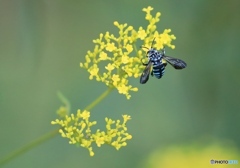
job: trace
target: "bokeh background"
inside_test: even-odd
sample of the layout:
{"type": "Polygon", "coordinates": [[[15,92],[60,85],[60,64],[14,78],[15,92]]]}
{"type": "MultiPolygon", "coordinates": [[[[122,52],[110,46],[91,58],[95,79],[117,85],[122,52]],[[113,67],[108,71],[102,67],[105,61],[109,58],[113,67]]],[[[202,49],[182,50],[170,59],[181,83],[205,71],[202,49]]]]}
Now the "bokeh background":
{"type": "MultiPolygon", "coordinates": [[[[152,77],[146,85],[140,85],[138,80],[132,80],[132,85],[139,87],[139,92],[132,93],[132,97],[129,101],[115,90],[111,94],[92,110],[92,118],[103,124],[106,116],[117,119],[124,113],[133,116],[128,125],[129,131],[133,136],[133,140],[129,141],[128,146],[117,151],[113,148],[106,146],[95,148],[95,157],[90,157],[87,149],[77,148],[73,145],[69,145],[67,140],[57,136],[13,160],[3,167],[7,168],[32,167],[36,168],[49,167],[53,168],[74,167],[126,168],[163,167],[215,167],[220,165],[210,165],[210,159],[234,159],[240,161],[240,121],[240,72],[239,67],[240,57],[239,53],[240,7],[240,1],[234,0],[225,1],[213,0],[180,0],[153,0],[149,1],[129,0],[114,1],[110,0],[101,1],[93,0],[89,1],[73,0],[69,1],[59,0],[41,0],[37,1],[27,0],[0,0],[0,109],[1,113],[0,122],[0,158],[26,144],[57,128],[49,123],[57,117],[55,112],[61,104],[56,93],[60,90],[71,102],[72,112],[75,112],[78,108],[83,109],[106,89],[106,85],[88,80],[88,73],[83,69],[79,69],[79,62],[83,61],[87,50],[92,50],[93,46],[92,40],[97,38],[99,34],[107,31],[118,33],[112,22],[127,23],[136,28],[147,25],[142,8],[152,6],[155,12],[161,12],[161,20],[158,26],[158,31],[162,32],[165,28],[171,28],[173,34],[178,38],[172,43],[177,46],[175,50],[167,49],[167,54],[185,60],[189,67],[179,72],[168,66],[164,77],[160,81],[152,77]]],[[[222,165],[228,167],[231,165],[222,165]]]]}

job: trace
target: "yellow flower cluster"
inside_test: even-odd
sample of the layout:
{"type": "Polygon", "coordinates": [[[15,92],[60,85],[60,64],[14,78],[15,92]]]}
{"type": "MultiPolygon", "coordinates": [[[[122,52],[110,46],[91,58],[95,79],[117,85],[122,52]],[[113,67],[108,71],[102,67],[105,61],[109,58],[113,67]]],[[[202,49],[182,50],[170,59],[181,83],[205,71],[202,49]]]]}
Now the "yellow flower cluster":
{"type": "Polygon", "coordinates": [[[146,14],[145,18],[149,23],[146,29],[139,27],[137,31],[133,27],[126,24],[120,24],[115,20],[114,24],[119,30],[119,35],[120,36],[116,37],[108,32],[104,33],[106,34],[101,33],[99,38],[92,42],[96,44],[93,51],[88,51],[84,63],[80,63],[80,67],[85,68],[90,74],[89,78],[91,81],[94,77],[98,81],[105,83],[107,86],[116,88],[120,94],[125,94],[128,100],[131,96],[128,91],[138,91],[138,88],[133,86],[129,84],[129,77],[139,78],[141,74],[144,67],[142,64],[141,59],[146,58],[146,54],[142,52],[141,47],[137,48],[136,45],[137,40],[142,40],[145,47],[149,47],[155,37],[155,42],[154,47],[159,50],[164,46],[168,46],[173,49],[176,47],[170,43],[177,38],[173,35],[170,35],[171,29],[165,29],[162,33],[158,33],[156,23],[160,22],[160,14],[158,11],[154,17],[150,14],[153,9],[151,6],[142,9],[146,14]]]}
{"type": "Polygon", "coordinates": [[[94,121],[93,122],[89,121],[90,116],[90,112],[86,111],[87,110],[82,111],[78,110],[76,115],[72,114],[70,116],[66,115],[65,118],[61,120],[57,119],[56,120],[51,122],[52,125],[57,124],[61,126],[61,129],[59,129],[59,133],[60,133],[62,137],[70,139],[69,140],[69,144],[75,144],[83,147],[88,149],[90,153],[90,156],[94,156],[94,153],[92,148],[92,144],[94,141],[99,148],[100,146],[104,144],[108,144],[114,147],[118,150],[123,146],[127,145],[126,141],[132,138],[130,134],[126,132],[128,130],[127,129],[126,125],[127,121],[131,119],[129,115],[123,115],[123,121],[117,120],[115,121],[111,119],[105,118],[106,124],[106,131],[100,131],[99,129],[94,133],[92,133],[91,128],[93,126],[97,124],[97,123],[98,122],[94,121]]]}

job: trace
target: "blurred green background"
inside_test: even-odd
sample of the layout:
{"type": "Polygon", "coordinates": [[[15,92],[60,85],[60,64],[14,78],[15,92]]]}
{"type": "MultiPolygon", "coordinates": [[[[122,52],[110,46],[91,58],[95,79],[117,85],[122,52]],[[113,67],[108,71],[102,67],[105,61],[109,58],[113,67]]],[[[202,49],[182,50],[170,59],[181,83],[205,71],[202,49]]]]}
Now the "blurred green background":
{"type": "MultiPolygon", "coordinates": [[[[57,128],[49,123],[57,117],[55,112],[61,104],[56,94],[59,89],[70,100],[73,113],[79,108],[83,109],[107,88],[104,84],[88,80],[88,73],[83,69],[79,69],[79,62],[83,61],[87,50],[93,50],[92,40],[97,38],[99,34],[108,31],[116,34],[118,29],[113,26],[113,22],[128,23],[136,28],[147,25],[142,8],[150,6],[154,8],[153,14],[161,12],[161,20],[158,24],[158,31],[162,32],[165,28],[170,28],[177,39],[172,43],[177,46],[175,50],[167,49],[167,54],[184,60],[188,63],[188,67],[180,72],[167,65],[166,73],[162,79],[151,78],[146,85],[140,85],[138,80],[131,80],[132,84],[138,87],[139,91],[132,94],[132,98],[127,101],[124,95],[119,95],[116,90],[92,110],[92,119],[104,124],[104,120],[106,116],[117,119],[123,114],[129,114],[132,118],[128,125],[129,132],[133,135],[133,139],[129,141],[128,146],[117,151],[113,148],[106,146],[95,148],[95,157],[90,157],[87,149],[77,148],[73,145],[68,145],[68,140],[57,136],[43,144],[22,155],[4,166],[7,168],[24,167],[40,168],[45,167],[57,168],[70,167],[133,168],[144,167],[143,164],[156,149],[163,151],[171,147],[198,143],[204,146],[210,143],[226,142],[224,148],[228,150],[228,145],[233,147],[239,153],[240,145],[240,112],[240,72],[239,67],[240,57],[239,53],[240,7],[240,1],[234,0],[226,1],[210,0],[171,0],[156,0],[148,1],[130,0],[113,1],[109,0],[101,1],[94,0],[88,1],[73,0],[69,1],[57,0],[41,0],[37,1],[25,0],[0,0],[0,130],[1,134],[0,153],[1,158],[18,148],[57,128]]],[[[213,159],[236,159],[240,162],[240,158],[218,158],[213,155],[213,159]]],[[[209,166],[210,160],[197,158],[209,166]]]]}

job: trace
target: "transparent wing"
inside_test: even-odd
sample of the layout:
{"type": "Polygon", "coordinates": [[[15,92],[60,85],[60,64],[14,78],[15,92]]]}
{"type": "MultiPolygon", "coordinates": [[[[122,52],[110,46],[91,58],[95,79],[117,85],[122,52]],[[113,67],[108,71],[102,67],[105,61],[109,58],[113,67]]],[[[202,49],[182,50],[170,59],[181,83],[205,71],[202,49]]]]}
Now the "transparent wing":
{"type": "Polygon", "coordinates": [[[163,55],[163,59],[165,60],[176,69],[182,69],[187,67],[187,64],[182,60],[168,56],[163,55]]]}
{"type": "Polygon", "coordinates": [[[148,81],[150,72],[151,70],[151,65],[152,65],[150,61],[149,61],[142,73],[140,79],[140,83],[143,84],[144,84],[148,81]]]}

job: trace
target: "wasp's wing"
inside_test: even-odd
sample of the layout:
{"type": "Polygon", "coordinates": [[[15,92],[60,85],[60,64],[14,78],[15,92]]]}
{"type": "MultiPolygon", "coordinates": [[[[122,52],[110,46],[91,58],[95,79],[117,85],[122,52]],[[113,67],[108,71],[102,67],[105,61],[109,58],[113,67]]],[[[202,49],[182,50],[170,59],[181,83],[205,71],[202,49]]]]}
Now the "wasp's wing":
{"type": "Polygon", "coordinates": [[[140,79],[140,83],[143,84],[144,84],[148,81],[150,72],[151,70],[151,65],[152,65],[150,61],[149,61],[142,73],[140,79]]]}
{"type": "Polygon", "coordinates": [[[182,60],[168,56],[165,56],[164,54],[163,59],[165,60],[176,69],[181,69],[186,68],[187,64],[182,60]]]}

